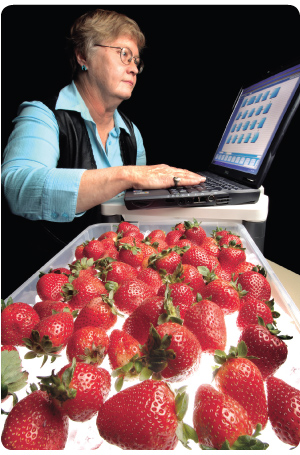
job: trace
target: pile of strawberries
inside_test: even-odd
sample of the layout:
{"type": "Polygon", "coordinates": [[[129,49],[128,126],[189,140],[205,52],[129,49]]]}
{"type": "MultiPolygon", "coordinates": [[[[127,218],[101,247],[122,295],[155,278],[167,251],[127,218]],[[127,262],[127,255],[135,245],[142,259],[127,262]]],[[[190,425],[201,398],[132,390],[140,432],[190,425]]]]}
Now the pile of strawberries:
{"type": "Polygon", "coordinates": [[[9,450],[60,450],[65,448],[69,433],[69,421],[86,422],[95,417],[96,427],[103,440],[126,450],[174,450],[179,440],[188,449],[191,439],[203,449],[267,449],[269,444],[257,438],[269,421],[276,436],[289,446],[297,447],[300,440],[300,391],[277,377],[276,372],[287,360],[289,336],[281,334],[277,326],[278,315],[271,297],[271,289],[265,270],[247,260],[245,249],[239,236],[225,229],[217,229],[208,236],[199,223],[195,220],[179,223],[168,232],[156,228],[145,237],[136,225],[123,221],[115,231],[109,231],[76,247],[74,263],[40,274],[36,287],[38,297],[34,307],[25,302],[2,301],[1,326],[2,361],[1,394],[2,402],[13,396],[13,406],[6,418],[2,435],[2,444],[9,450]],[[18,401],[18,392],[28,385],[28,373],[23,370],[18,347],[26,348],[25,360],[41,358],[41,366],[63,356],[67,359],[63,367],[47,376],[38,375],[39,384],[31,384],[26,397],[18,401]],[[188,406],[186,379],[200,382],[193,399],[194,407],[190,424],[183,422],[188,406]],[[240,333],[235,345],[225,352],[228,339],[226,319],[231,315],[236,315],[236,326],[240,333]],[[207,357],[216,361],[210,383],[203,383],[201,376],[202,360],[207,357]]]}

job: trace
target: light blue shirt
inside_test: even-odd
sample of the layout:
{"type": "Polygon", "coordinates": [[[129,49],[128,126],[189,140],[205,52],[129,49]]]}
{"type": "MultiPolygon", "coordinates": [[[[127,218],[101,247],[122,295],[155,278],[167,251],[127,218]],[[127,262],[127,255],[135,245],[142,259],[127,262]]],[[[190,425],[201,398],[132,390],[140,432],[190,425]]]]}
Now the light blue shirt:
{"type": "MultiPolygon", "coordinates": [[[[4,154],[2,169],[2,183],[4,192],[13,213],[32,220],[44,220],[60,222],[72,221],[76,215],[75,213],[80,180],[85,169],[70,169],[56,168],[59,157],[59,128],[55,117],[52,111],[42,103],[38,101],[22,103],[14,120],[14,129],[9,138],[4,154]]],[[[96,125],[77,89],[74,82],[60,91],[55,109],[66,109],[80,112],[85,122],[98,169],[122,165],[119,142],[120,128],[124,128],[128,132],[127,126],[116,110],[114,114],[114,128],[110,131],[107,141],[105,151],[97,130],[96,125]]],[[[133,125],[137,143],[137,165],[146,165],[146,157],[142,137],[137,127],[133,125]]]]}

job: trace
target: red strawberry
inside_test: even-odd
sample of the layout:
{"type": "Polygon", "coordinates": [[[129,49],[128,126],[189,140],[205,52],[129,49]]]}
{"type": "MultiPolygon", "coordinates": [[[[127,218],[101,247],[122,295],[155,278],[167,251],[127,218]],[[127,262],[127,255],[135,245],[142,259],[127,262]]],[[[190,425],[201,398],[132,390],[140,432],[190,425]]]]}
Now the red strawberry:
{"type": "Polygon", "coordinates": [[[233,281],[236,281],[240,274],[245,273],[243,272],[254,270],[252,269],[256,266],[250,262],[246,261],[239,263],[238,265],[233,271],[233,281]]]}
{"type": "MultiPolygon", "coordinates": [[[[240,436],[248,435],[252,435],[252,425],[245,409],[235,400],[230,396],[216,390],[210,384],[201,384],[196,391],[194,406],[193,417],[193,425],[199,439],[200,447],[220,450],[227,449],[226,442],[234,449],[234,444],[240,436]]],[[[240,444],[237,449],[243,449],[240,444]]]]}
{"type": "Polygon", "coordinates": [[[95,267],[96,264],[93,258],[88,258],[84,257],[81,259],[79,259],[75,261],[74,260],[72,264],[69,264],[72,273],[75,277],[79,276],[80,272],[83,270],[88,271],[91,275],[95,275],[97,274],[97,270],[95,267]]]}
{"type": "Polygon", "coordinates": [[[215,238],[210,237],[206,237],[200,246],[204,249],[211,255],[217,257],[218,257],[220,253],[220,249],[218,243],[215,238]]]}
{"type": "Polygon", "coordinates": [[[218,244],[222,239],[224,237],[226,238],[229,234],[233,234],[234,235],[231,231],[227,231],[229,230],[222,228],[218,228],[218,227],[212,232],[212,236],[218,241],[218,244]]]}
{"type": "Polygon", "coordinates": [[[68,276],[64,274],[51,272],[45,274],[41,273],[36,285],[37,293],[41,300],[63,300],[62,291],[62,286],[68,282],[68,276]]]}
{"type": "Polygon", "coordinates": [[[137,278],[138,279],[144,282],[150,286],[155,290],[156,294],[160,288],[163,284],[163,282],[161,276],[158,271],[151,268],[145,268],[147,269],[143,269],[138,273],[137,278]]]}
{"type": "Polygon", "coordinates": [[[92,364],[96,366],[101,365],[108,351],[109,342],[109,338],[105,330],[102,327],[86,326],[75,331],[69,338],[66,348],[66,355],[69,362],[75,357],[78,362],[83,362],[92,364]]]}
{"type": "Polygon", "coordinates": [[[83,250],[83,253],[84,257],[89,258],[93,258],[94,262],[95,261],[101,258],[105,252],[105,248],[104,247],[99,240],[95,239],[88,241],[83,250]]]}
{"type": "Polygon", "coordinates": [[[224,314],[221,308],[213,302],[209,300],[201,300],[190,307],[185,314],[184,324],[197,338],[202,348],[203,352],[207,352],[212,355],[216,349],[220,350],[224,350],[226,346],[227,335],[224,314]]]}
{"type": "Polygon", "coordinates": [[[122,387],[124,379],[133,377],[138,375],[140,371],[136,371],[134,358],[142,357],[142,353],[139,342],[126,332],[121,330],[113,330],[110,336],[109,341],[108,355],[110,367],[113,369],[113,376],[117,376],[115,387],[117,391],[120,391],[122,387]]]}
{"type": "MultiPolygon", "coordinates": [[[[185,238],[182,238],[178,240],[173,246],[176,246],[180,248],[188,247],[194,246],[193,245],[193,243],[189,240],[185,238]]],[[[189,248],[185,248],[187,249],[189,248]]]]}
{"type": "Polygon", "coordinates": [[[189,264],[195,266],[193,267],[203,266],[207,267],[211,272],[219,263],[218,259],[214,256],[208,254],[206,250],[200,246],[194,245],[185,252],[183,253],[182,258],[182,263],[185,264],[189,264]]]}
{"type": "Polygon", "coordinates": [[[40,320],[35,326],[29,338],[25,338],[25,345],[31,351],[25,354],[25,358],[44,357],[43,365],[49,355],[53,357],[53,359],[59,354],[66,345],[74,329],[73,314],[66,308],[63,312],[57,313],[40,320]]]}
{"type": "Polygon", "coordinates": [[[117,232],[113,231],[107,231],[105,232],[99,236],[98,240],[100,241],[105,239],[109,239],[113,240],[114,244],[117,240],[118,236],[117,232]]]}
{"type": "Polygon", "coordinates": [[[241,341],[237,348],[231,347],[228,356],[222,351],[215,352],[215,360],[222,366],[216,371],[215,378],[215,383],[218,390],[230,396],[241,404],[247,412],[254,429],[259,423],[264,430],[268,420],[267,403],[262,375],[257,367],[250,359],[246,358],[247,354],[247,348],[245,343],[241,341]],[[251,393],[248,392],[251,386],[251,393]]]}
{"type": "Polygon", "coordinates": [[[76,260],[81,259],[84,257],[84,253],[83,252],[84,248],[88,242],[89,241],[85,242],[84,242],[76,247],[75,250],[75,258],[76,260]]]}
{"type": "Polygon", "coordinates": [[[228,282],[221,279],[215,279],[207,284],[204,290],[202,297],[206,299],[211,296],[211,300],[215,303],[219,305],[223,311],[225,315],[231,314],[240,309],[240,299],[238,291],[228,282]]]}
{"type": "Polygon", "coordinates": [[[167,322],[156,327],[152,327],[147,343],[143,347],[143,351],[147,359],[146,363],[148,368],[161,378],[170,382],[182,381],[194,374],[200,364],[202,350],[199,342],[193,333],[186,327],[174,322],[167,322]]]}
{"type": "Polygon", "coordinates": [[[136,307],[137,307],[148,297],[155,295],[155,290],[148,285],[144,282],[136,278],[134,279],[126,280],[122,282],[116,291],[114,295],[115,306],[123,313],[127,314],[131,314],[136,307]]]}
{"type": "Polygon", "coordinates": [[[100,241],[100,242],[103,247],[105,251],[102,255],[101,258],[109,257],[118,260],[119,256],[119,253],[117,248],[113,240],[109,238],[110,239],[104,239],[100,241]]]}
{"type": "Polygon", "coordinates": [[[110,281],[115,282],[119,284],[123,281],[131,278],[135,278],[139,272],[133,267],[120,261],[110,260],[109,258],[105,258],[98,261],[96,266],[100,273],[101,280],[104,282],[110,281]]]}
{"type": "Polygon", "coordinates": [[[163,270],[168,274],[172,274],[175,270],[180,262],[181,262],[181,258],[180,254],[173,249],[169,248],[170,249],[164,250],[160,253],[159,253],[149,261],[149,266],[155,267],[154,268],[159,271],[163,270]]]}
{"type": "Polygon", "coordinates": [[[180,276],[184,283],[188,284],[191,288],[194,295],[196,297],[198,293],[201,295],[206,285],[202,275],[197,268],[192,265],[188,264],[182,264],[181,267],[181,274],[180,276]]]}
{"type": "Polygon", "coordinates": [[[119,253],[119,260],[128,264],[135,268],[137,268],[141,267],[144,257],[144,253],[141,247],[137,246],[135,241],[134,240],[133,245],[131,245],[127,243],[120,244],[119,253]]]}
{"type": "Polygon", "coordinates": [[[236,323],[237,323],[237,327],[241,330],[250,324],[257,324],[258,320],[258,315],[264,320],[265,324],[273,324],[273,317],[278,317],[278,313],[273,311],[273,301],[264,302],[255,298],[248,298],[242,305],[239,311],[236,323]]]}
{"type": "Polygon", "coordinates": [[[94,298],[87,304],[82,309],[76,319],[74,323],[74,331],[76,331],[83,327],[89,326],[100,327],[107,330],[114,326],[117,321],[117,311],[114,307],[114,303],[111,295],[107,296],[104,295],[94,298]]]}
{"type": "MultiPolygon", "coordinates": [[[[191,289],[188,285],[183,282],[179,282],[175,283],[171,283],[169,286],[170,294],[173,302],[174,308],[179,307],[180,318],[184,319],[187,309],[195,302],[195,298],[193,293],[191,289]]],[[[164,296],[166,291],[166,285],[163,285],[158,291],[157,295],[164,296]]]]}
{"type": "Polygon", "coordinates": [[[155,295],[155,296],[146,298],[127,318],[124,323],[122,329],[132,336],[134,338],[139,341],[141,345],[145,344],[148,338],[151,325],[156,326],[158,322],[158,319],[161,314],[165,313],[164,306],[164,297],[155,295]]]}
{"type": "Polygon", "coordinates": [[[216,276],[216,277],[221,279],[225,281],[231,282],[232,272],[231,268],[225,268],[220,265],[222,264],[218,264],[213,270],[213,272],[216,276]]]}
{"type": "Polygon", "coordinates": [[[240,247],[241,246],[236,245],[234,241],[230,241],[228,245],[224,244],[218,256],[218,259],[220,263],[223,268],[232,270],[236,268],[239,264],[246,261],[246,258],[245,249],[240,247]]]}
{"type": "Polygon", "coordinates": [[[44,318],[52,315],[53,311],[58,312],[62,312],[65,308],[69,308],[70,312],[72,310],[71,309],[67,303],[62,301],[43,300],[36,303],[33,307],[33,308],[38,314],[40,318],[41,319],[45,319],[44,318]]]}
{"type": "Polygon", "coordinates": [[[227,232],[226,234],[222,235],[222,237],[219,241],[219,246],[222,247],[226,245],[228,246],[231,242],[233,242],[237,245],[239,245],[242,249],[243,245],[242,242],[239,236],[238,235],[227,232]]]}
{"type": "Polygon", "coordinates": [[[280,331],[276,329],[270,324],[264,325],[264,321],[260,317],[258,323],[247,325],[243,330],[238,341],[244,341],[247,347],[247,351],[248,355],[256,357],[251,360],[259,369],[264,380],[269,376],[274,374],[287,359],[288,349],[286,344],[282,339],[292,339],[288,336],[279,336],[280,331]]]}
{"type": "Polygon", "coordinates": [[[154,238],[153,240],[152,238],[150,245],[156,250],[155,253],[159,252],[159,253],[163,251],[164,250],[168,249],[169,247],[168,243],[164,240],[160,238],[154,238]]]}
{"type": "Polygon", "coordinates": [[[140,231],[139,227],[129,222],[123,221],[118,225],[116,232],[118,233],[122,233],[122,236],[125,237],[125,235],[131,231],[131,232],[133,231],[138,233],[140,231]]]}
{"type": "Polygon", "coordinates": [[[271,294],[271,287],[266,277],[260,272],[251,271],[247,271],[239,276],[237,280],[237,284],[240,284],[243,290],[248,292],[245,297],[246,301],[250,297],[256,298],[260,300],[266,301],[270,300],[271,294]]]}
{"type": "Polygon", "coordinates": [[[279,439],[285,443],[295,447],[299,445],[300,441],[300,415],[299,411],[300,407],[300,390],[297,389],[291,386],[282,380],[271,375],[266,381],[267,387],[269,418],[272,428],[279,439]]]}
{"type": "Polygon", "coordinates": [[[23,339],[29,337],[34,327],[40,320],[38,313],[28,303],[18,302],[13,303],[13,299],[9,298],[6,303],[6,305],[2,299],[1,320],[1,344],[11,344],[15,346],[25,346],[23,339]]]}
{"type": "Polygon", "coordinates": [[[68,417],[63,415],[53,404],[47,393],[40,390],[36,390],[18,402],[12,409],[7,417],[5,422],[1,440],[4,447],[9,450],[64,450],[67,441],[69,424],[68,417]]]}
{"type": "Polygon", "coordinates": [[[53,374],[49,377],[39,377],[41,380],[41,388],[46,391],[52,397],[54,405],[72,420],[78,422],[86,422],[96,415],[99,409],[107,398],[111,387],[111,381],[109,372],[104,368],[81,362],[76,363],[74,358],[72,363],[64,366],[56,375],[53,374]]]}
{"type": "Polygon", "coordinates": [[[181,238],[183,236],[183,232],[184,231],[175,229],[176,230],[172,230],[167,233],[166,236],[165,240],[169,247],[170,248],[174,247],[181,238]]]}
{"type": "Polygon", "coordinates": [[[99,297],[103,294],[108,294],[105,285],[98,277],[90,275],[87,271],[81,271],[78,278],[70,277],[69,282],[63,286],[63,292],[65,301],[67,301],[72,310],[80,310],[95,297],[99,297]]]}
{"type": "Polygon", "coordinates": [[[166,232],[160,229],[155,229],[154,231],[153,229],[147,237],[149,240],[153,241],[157,239],[165,240],[166,236],[166,232]]]}
{"type": "Polygon", "coordinates": [[[197,442],[197,437],[192,428],[183,423],[182,421],[185,410],[180,404],[187,403],[184,390],[179,389],[177,398],[164,381],[155,381],[150,379],[138,384],[131,386],[111,397],[104,403],[99,412],[97,417],[96,424],[101,437],[109,443],[126,450],[173,450],[176,446],[178,442],[178,438],[177,434],[181,436],[182,443],[187,447],[188,439],[192,438],[197,442]]]}
{"type": "Polygon", "coordinates": [[[203,242],[206,237],[206,233],[205,231],[200,225],[196,219],[194,219],[193,222],[187,221],[184,223],[185,227],[185,237],[193,243],[199,246],[201,246],[203,242]]]}

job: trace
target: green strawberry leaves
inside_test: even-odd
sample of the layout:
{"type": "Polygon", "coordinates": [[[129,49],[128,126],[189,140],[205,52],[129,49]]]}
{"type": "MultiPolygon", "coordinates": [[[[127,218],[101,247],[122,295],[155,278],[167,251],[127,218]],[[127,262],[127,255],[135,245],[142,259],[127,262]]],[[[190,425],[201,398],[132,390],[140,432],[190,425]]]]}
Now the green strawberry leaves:
{"type": "Polygon", "coordinates": [[[189,397],[186,391],[187,386],[184,386],[177,390],[176,391],[175,402],[176,412],[178,423],[177,427],[176,432],[177,437],[184,447],[191,449],[191,448],[188,444],[189,440],[193,440],[196,443],[198,443],[198,437],[196,431],[192,427],[182,421],[184,417],[188,408],[189,401],[189,397]]]}

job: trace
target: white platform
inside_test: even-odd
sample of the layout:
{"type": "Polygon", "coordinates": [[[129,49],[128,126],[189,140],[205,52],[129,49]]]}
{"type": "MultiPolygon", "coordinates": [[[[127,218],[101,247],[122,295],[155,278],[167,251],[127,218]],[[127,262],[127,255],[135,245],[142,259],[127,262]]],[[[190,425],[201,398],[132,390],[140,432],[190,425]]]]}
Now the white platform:
{"type": "Polygon", "coordinates": [[[101,206],[102,214],[107,216],[120,215],[127,221],[154,221],[176,219],[192,220],[194,218],[204,221],[224,220],[242,223],[243,221],[256,222],[261,222],[266,221],[268,214],[268,210],[269,198],[264,193],[263,187],[261,187],[261,193],[258,202],[254,204],[235,205],[200,207],[184,207],[164,208],[129,210],[124,206],[124,198],[121,196],[108,201],[101,206]]]}

